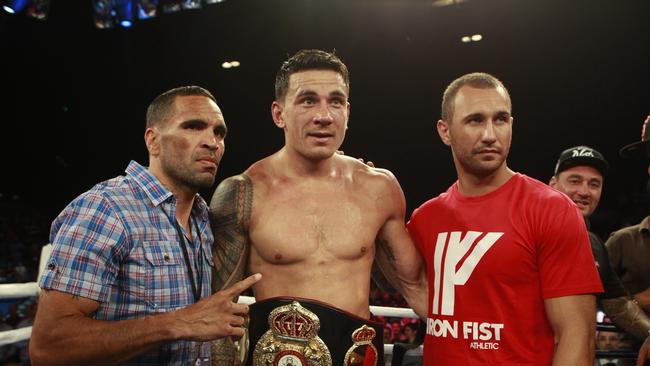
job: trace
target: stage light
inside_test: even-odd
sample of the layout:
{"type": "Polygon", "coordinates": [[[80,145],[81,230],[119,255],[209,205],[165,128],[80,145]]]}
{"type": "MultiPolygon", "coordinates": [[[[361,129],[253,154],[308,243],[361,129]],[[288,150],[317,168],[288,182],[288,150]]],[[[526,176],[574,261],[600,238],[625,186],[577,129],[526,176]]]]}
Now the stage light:
{"type": "Polygon", "coordinates": [[[100,29],[107,29],[114,28],[115,24],[113,17],[112,0],[93,0],[93,8],[94,12],[93,17],[95,26],[100,29]]]}
{"type": "MultiPolygon", "coordinates": [[[[225,0],[91,0],[94,11],[94,23],[96,27],[102,29],[113,28],[117,25],[124,27],[130,27],[134,25],[137,20],[141,20],[153,18],[159,15],[159,12],[166,13],[174,13],[182,10],[195,9],[200,9],[205,4],[211,4],[224,1],[225,0]]],[[[42,4],[41,9],[52,0],[19,0],[26,2],[32,1],[36,3],[42,4]]]]}
{"type": "Polygon", "coordinates": [[[226,61],[221,64],[222,68],[226,69],[235,68],[240,66],[240,62],[236,60],[231,60],[233,61],[226,61]]]}
{"type": "Polygon", "coordinates": [[[113,7],[114,15],[119,25],[126,28],[133,26],[133,4],[131,0],[113,0],[113,7]]]}
{"type": "Polygon", "coordinates": [[[432,2],[432,6],[435,7],[443,7],[455,5],[456,5],[464,2],[468,0],[435,0],[432,2]]]}
{"type": "Polygon", "coordinates": [[[158,0],[138,0],[137,7],[138,19],[147,19],[155,17],[157,14],[157,10],[159,2],[158,0]]]}
{"type": "Polygon", "coordinates": [[[187,9],[200,9],[201,7],[201,0],[183,0],[182,3],[182,7],[184,10],[187,9]]]}
{"type": "Polygon", "coordinates": [[[480,34],[475,34],[471,36],[469,36],[467,35],[462,37],[461,40],[463,43],[478,42],[482,40],[482,35],[480,34]]]}
{"type": "Polygon", "coordinates": [[[162,5],[162,9],[163,13],[173,13],[182,10],[182,3],[181,5],[182,0],[163,0],[161,1],[162,5]]]}
{"type": "Polygon", "coordinates": [[[6,12],[12,14],[16,14],[22,11],[25,7],[28,4],[29,0],[10,0],[5,2],[5,4],[3,8],[6,12]]]}

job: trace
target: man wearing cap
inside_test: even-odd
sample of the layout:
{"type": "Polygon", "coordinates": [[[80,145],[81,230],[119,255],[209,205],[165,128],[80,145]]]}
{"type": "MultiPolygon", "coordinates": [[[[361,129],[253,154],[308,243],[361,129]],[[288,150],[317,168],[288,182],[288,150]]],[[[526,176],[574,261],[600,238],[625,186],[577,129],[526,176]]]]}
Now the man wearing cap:
{"type": "MultiPolygon", "coordinates": [[[[555,168],[555,173],[548,184],[565,194],[574,201],[585,219],[585,223],[589,226],[588,218],[597,208],[601,196],[604,178],[609,166],[603,155],[593,148],[586,146],[577,146],[565,150],[561,153],[555,168]]],[[[601,281],[605,292],[597,296],[603,309],[615,324],[629,333],[642,340],[646,338],[650,329],[650,319],[637,304],[628,298],[625,290],[618,277],[611,267],[607,251],[600,238],[590,231],[589,238],[601,281]]],[[[650,342],[645,342],[644,347],[650,347],[650,342]]]]}
{"type": "MultiPolygon", "coordinates": [[[[644,309],[646,314],[650,314],[650,216],[646,216],[639,224],[621,229],[613,233],[607,241],[606,245],[614,271],[618,274],[624,286],[633,296],[634,301],[644,309]]],[[[620,155],[625,158],[643,158],[647,162],[650,155],[650,139],[647,134],[647,126],[650,119],[650,114],[643,123],[641,140],[623,147],[620,151],[620,155]]],[[[642,360],[650,359],[650,352],[648,348],[650,341],[648,338],[639,353],[637,365],[642,365],[642,360]]],[[[648,189],[650,194],[650,180],[648,181],[648,189]]],[[[650,165],[647,170],[650,176],[650,165]]]]}

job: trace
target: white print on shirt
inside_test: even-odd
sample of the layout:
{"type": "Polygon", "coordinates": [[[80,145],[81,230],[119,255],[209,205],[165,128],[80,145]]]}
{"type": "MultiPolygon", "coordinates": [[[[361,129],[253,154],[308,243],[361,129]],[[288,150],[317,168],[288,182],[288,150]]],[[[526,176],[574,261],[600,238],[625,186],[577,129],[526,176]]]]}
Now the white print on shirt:
{"type": "Polygon", "coordinates": [[[461,232],[455,231],[450,233],[442,232],[438,234],[434,257],[435,278],[434,279],[434,294],[432,306],[432,314],[454,315],[455,295],[455,286],[461,286],[465,284],[481,259],[492,246],[504,233],[502,232],[488,232],[474,247],[470,254],[466,257],[458,271],[455,270],[458,264],[472,247],[474,243],[483,233],[469,230],[461,241],[461,232]],[[442,277],[439,275],[443,272],[442,277]],[[442,264],[444,259],[444,267],[442,264]]]}
{"type": "MultiPolygon", "coordinates": [[[[482,258],[493,245],[503,236],[504,232],[488,232],[474,245],[477,239],[482,236],[483,232],[469,231],[462,238],[462,233],[457,231],[452,233],[442,232],[438,234],[434,258],[435,277],[434,282],[434,294],[432,306],[432,314],[453,316],[455,304],[455,286],[461,286],[465,284],[482,258]],[[457,264],[461,267],[456,271],[457,264]]],[[[427,318],[427,324],[426,333],[435,337],[448,337],[472,340],[469,344],[469,349],[486,350],[498,350],[501,337],[501,331],[505,325],[501,323],[494,323],[465,321],[427,318]]]]}
{"type": "MultiPolygon", "coordinates": [[[[436,337],[446,337],[459,338],[459,332],[463,339],[478,341],[487,341],[492,340],[499,341],[501,338],[501,331],[505,326],[502,324],[495,324],[484,322],[463,321],[459,330],[459,320],[450,321],[446,319],[436,319],[428,318],[426,332],[436,337]]],[[[483,344],[488,342],[472,342],[472,344],[483,344]]]]}

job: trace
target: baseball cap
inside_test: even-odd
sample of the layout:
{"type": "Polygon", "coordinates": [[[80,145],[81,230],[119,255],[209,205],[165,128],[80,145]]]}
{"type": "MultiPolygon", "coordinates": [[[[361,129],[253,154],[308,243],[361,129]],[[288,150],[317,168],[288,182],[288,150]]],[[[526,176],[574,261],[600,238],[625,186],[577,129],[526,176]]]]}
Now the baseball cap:
{"type": "Polygon", "coordinates": [[[647,147],[650,143],[650,138],[647,133],[647,126],[650,119],[650,114],[644,122],[642,126],[641,140],[627,145],[620,149],[619,153],[622,157],[629,158],[644,156],[648,156],[650,153],[647,149],[647,147]]]}
{"type": "Polygon", "coordinates": [[[565,150],[561,153],[556,165],[554,174],[556,175],[565,170],[576,166],[580,166],[584,165],[593,167],[599,171],[604,176],[610,166],[602,154],[593,148],[586,146],[576,146],[565,150]]]}

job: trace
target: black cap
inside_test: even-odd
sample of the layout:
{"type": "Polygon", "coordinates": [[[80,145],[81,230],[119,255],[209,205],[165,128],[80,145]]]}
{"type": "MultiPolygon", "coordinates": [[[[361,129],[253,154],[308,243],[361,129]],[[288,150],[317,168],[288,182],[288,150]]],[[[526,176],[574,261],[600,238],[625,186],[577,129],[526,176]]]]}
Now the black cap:
{"type": "Polygon", "coordinates": [[[554,174],[556,175],[565,170],[577,166],[584,166],[582,165],[590,166],[596,169],[604,176],[610,166],[602,154],[593,148],[586,146],[576,146],[565,150],[561,153],[556,165],[554,174]]]}
{"type": "Polygon", "coordinates": [[[642,128],[641,136],[641,140],[627,145],[620,149],[619,153],[622,157],[629,158],[646,156],[650,156],[650,151],[648,147],[650,143],[650,138],[647,134],[647,126],[650,119],[650,114],[644,122],[642,128]]]}

